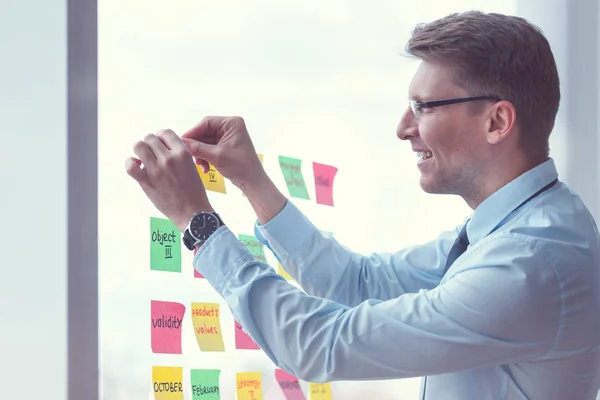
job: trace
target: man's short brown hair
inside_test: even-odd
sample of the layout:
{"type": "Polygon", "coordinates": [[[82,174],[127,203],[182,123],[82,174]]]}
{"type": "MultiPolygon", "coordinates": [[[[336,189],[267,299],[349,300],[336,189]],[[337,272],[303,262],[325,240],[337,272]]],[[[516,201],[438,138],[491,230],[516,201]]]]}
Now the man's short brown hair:
{"type": "Polygon", "coordinates": [[[406,51],[410,55],[429,62],[445,63],[457,67],[456,83],[473,95],[493,95],[512,103],[515,107],[523,148],[527,155],[548,157],[548,142],[549,136],[553,128],[560,101],[559,79],[554,57],[548,42],[539,28],[520,17],[474,11],[461,13],[455,13],[429,23],[420,24],[416,26],[406,46],[406,51]]]}

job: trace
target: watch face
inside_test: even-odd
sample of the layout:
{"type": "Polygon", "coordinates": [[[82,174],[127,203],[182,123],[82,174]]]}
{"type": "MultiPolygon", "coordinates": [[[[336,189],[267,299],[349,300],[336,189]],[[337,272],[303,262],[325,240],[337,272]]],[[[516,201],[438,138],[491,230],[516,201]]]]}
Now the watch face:
{"type": "Polygon", "coordinates": [[[216,216],[208,213],[202,213],[195,216],[191,221],[189,230],[191,235],[198,240],[207,240],[209,236],[217,230],[219,226],[219,222],[216,216]]]}

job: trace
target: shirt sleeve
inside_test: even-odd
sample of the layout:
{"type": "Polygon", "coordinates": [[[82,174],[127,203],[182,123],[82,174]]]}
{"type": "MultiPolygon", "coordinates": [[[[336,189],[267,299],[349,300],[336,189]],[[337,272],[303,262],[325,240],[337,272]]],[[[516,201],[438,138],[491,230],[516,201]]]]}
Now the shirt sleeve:
{"type": "Polygon", "coordinates": [[[227,227],[221,227],[201,248],[194,257],[194,265],[226,301],[235,317],[253,339],[276,365],[300,379],[312,382],[344,380],[392,379],[445,373],[544,357],[550,349],[558,331],[561,305],[556,277],[548,262],[523,241],[504,239],[468,251],[452,268],[452,276],[432,290],[425,289],[385,301],[371,299],[349,307],[328,299],[312,296],[288,283],[269,266],[254,259],[252,255],[227,227]]]}
{"type": "Polygon", "coordinates": [[[406,293],[413,293],[423,289],[431,289],[438,285],[443,275],[445,264],[449,250],[458,234],[458,230],[446,231],[434,240],[424,244],[410,247],[395,253],[375,253],[364,255],[353,252],[338,242],[330,235],[317,229],[289,199],[282,211],[266,224],[261,225],[257,222],[254,229],[255,236],[273,252],[284,268],[308,294],[329,299],[348,306],[354,306],[368,299],[388,300],[406,293]]]}

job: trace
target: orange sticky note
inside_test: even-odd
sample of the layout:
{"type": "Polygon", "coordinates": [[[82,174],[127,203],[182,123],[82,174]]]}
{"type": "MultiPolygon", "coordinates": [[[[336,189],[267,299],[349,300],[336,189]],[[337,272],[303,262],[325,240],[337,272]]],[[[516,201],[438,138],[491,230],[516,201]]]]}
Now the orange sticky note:
{"type": "Polygon", "coordinates": [[[262,385],[262,372],[241,372],[236,374],[236,384],[237,400],[263,400],[262,385]]]}
{"type": "Polygon", "coordinates": [[[209,171],[206,173],[204,173],[199,165],[196,165],[198,171],[202,181],[206,189],[212,191],[226,194],[225,182],[224,177],[211,165],[209,165],[209,171]]]}
{"type": "Polygon", "coordinates": [[[202,351],[225,351],[220,321],[219,303],[210,303],[192,302],[192,312],[191,310],[194,331],[199,347],[202,351]]]}
{"type": "Polygon", "coordinates": [[[279,274],[287,280],[293,280],[293,277],[285,270],[281,264],[282,263],[278,263],[278,269],[277,267],[278,274],[279,274]]]}
{"type": "Polygon", "coordinates": [[[310,400],[332,400],[332,397],[330,383],[309,383],[310,400]]]}
{"type": "Polygon", "coordinates": [[[183,389],[183,367],[159,366],[152,366],[152,386],[155,400],[184,400],[183,389]]]}

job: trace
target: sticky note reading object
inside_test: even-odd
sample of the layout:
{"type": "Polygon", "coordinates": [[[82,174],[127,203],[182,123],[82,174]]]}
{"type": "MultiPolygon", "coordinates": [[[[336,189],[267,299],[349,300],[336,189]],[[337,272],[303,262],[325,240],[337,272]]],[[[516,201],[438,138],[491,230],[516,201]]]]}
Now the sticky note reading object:
{"type": "Polygon", "coordinates": [[[310,400],[332,400],[332,397],[330,383],[309,383],[310,400]]]}
{"type": "Polygon", "coordinates": [[[306,400],[305,396],[301,389],[298,379],[285,371],[280,369],[275,369],[275,377],[284,394],[286,400],[306,400]]]}
{"type": "Polygon", "coordinates": [[[178,303],[151,300],[151,348],[153,353],[172,354],[182,354],[182,322],[185,311],[185,305],[178,303]]]}
{"type": "Polygon", "coordinates": [[[150,227],[151,233],[150,238],[151,242],[150,249],[150,270],[174,272],[181,272],[181,234],[179,230],[169,219],[150,217],[150,227]]]}
{"type": "Polygon", "coordinates": [[[263,400],[262,385],[262,376],[261,372],[242,372],[240,373],[236,373],[236,384],[237,400],[263,400]]]}
{"type": "Polygon", "coordinates": [[[219,384],[220,370],[210,369],[191,369],[191,380],[192,396],[193,400],[220,400],[220,388],[219,384]]]}
{"type": "Polygon", "coordinates": [[[332,166],[313,162],[314,179],[315,183],[316,203],[324,205],[333,206],[333,182],[338,170],[337,168],[332,166]]]}
{"type": "Polygon", "coordinates": [[[282,263],[278,263],[278,267],[277,270],[278,274],[285,278],[283,279],[289,280],[293,280],[293,277],[285,270],[281,264],[282,263]]]}
{"type": "Polygon", "coordinates": [[[184,400],[183,391],[183,367],[152,366],[152,375],[154,396],[155,400],[184,400]]]}
{"type": "Polygon", "coordinates": [[[235,345],[236,349],[242,349],[259,350],[260,348],[252,339],[245,331],[244,333],[242,326],[237,321],[233,321],[235,322],[235,345]]]}
{"type": "Polygon", "coordinates": [[[267,262],[266,257],[264,251],[264,246],[255,236],[251,235],[239,234],[238,237],[239,239],[248,249],[255,257],[259,261],[265,263],[267,262]]]}
{"type": "Polygon", "coordinates": [[[222,193],[226,194],[225,182],[224,177],[211,165],[209,165],[209,171],[206,173],[204,173],[199,165],[196,165],[199,174],[206,190],[222,193]]]}
{"type": "Polygon", "coordinates": [[[309,197],[305,182],[301,170],[301,166],[302,160],[283,156],[279,156],[279,162],[290,196],[309,200],[309,197]]]}
{"type": "Polygon", "coordinates": [[[219,304],[217,303],[208,303],[192,302],[192,311],[191,311],[194,330],[199,348],[203,351],[225,351],[221,330],[219,304]]]}

